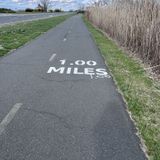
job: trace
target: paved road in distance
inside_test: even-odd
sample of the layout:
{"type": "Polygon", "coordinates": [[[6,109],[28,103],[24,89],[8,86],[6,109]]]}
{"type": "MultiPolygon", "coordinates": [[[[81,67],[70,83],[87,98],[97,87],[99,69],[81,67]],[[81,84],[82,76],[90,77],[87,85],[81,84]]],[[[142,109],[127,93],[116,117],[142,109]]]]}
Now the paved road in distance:
{"type": "Polygon", "coordinates": [[[57,16],[59,16],[64,15],[69,13],[64,12],[66,13],[45,13],[29,14],[0,14],[0,25],[3,25],[13,23],[24,21],[36,20],[37,19],[49,18],[57,16]]]}

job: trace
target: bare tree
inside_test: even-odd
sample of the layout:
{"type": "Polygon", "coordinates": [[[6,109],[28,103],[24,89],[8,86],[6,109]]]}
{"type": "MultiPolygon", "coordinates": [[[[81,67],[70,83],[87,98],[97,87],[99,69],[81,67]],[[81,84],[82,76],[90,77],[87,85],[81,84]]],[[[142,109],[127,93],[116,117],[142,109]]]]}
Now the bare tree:
{"type": "Polygon", "coordinates": [[[43,8],[44,12],[47,12],[49,7],[51,4],[51,0],[39,0],[40,5],[44,7],[43,8]]]}

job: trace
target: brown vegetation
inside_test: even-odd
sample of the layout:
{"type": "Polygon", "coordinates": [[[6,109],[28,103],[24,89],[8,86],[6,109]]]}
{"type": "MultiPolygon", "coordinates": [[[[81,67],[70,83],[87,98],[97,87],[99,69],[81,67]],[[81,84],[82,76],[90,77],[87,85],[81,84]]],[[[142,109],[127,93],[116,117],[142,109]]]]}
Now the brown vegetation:
{"type": "Polygon", "coordinates": [[[102,6],[95,5],[88,8],[86,14],[89,20],[97,26],[103,30],[111,37],[118,41],[121,45],[128,48],[133,52],[134,52],[145,62],[151,65],[156,72],[160,74],[160,5],[158,1],[154,0],[115,0],[111,4],[102,6]]]}

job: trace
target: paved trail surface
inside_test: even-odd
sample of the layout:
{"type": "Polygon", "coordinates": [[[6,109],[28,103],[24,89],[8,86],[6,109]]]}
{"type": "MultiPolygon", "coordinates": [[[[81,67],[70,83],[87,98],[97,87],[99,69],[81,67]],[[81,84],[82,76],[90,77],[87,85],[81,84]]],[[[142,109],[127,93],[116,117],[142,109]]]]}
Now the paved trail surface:
{"type": "Polygon", "coordinates": [[[1,58],[0,63],[0,160],[145,160],[145,157],[140,148],[140,143],[135,134],[136,132],[132,123],[128,115],[125,110],[125,106],[121,97],[118,93],[112,79],[98,50],[90,34],[82,20],[81,16],[74,16],[46,33],[35,40],[5,57],[1,58]]]}

